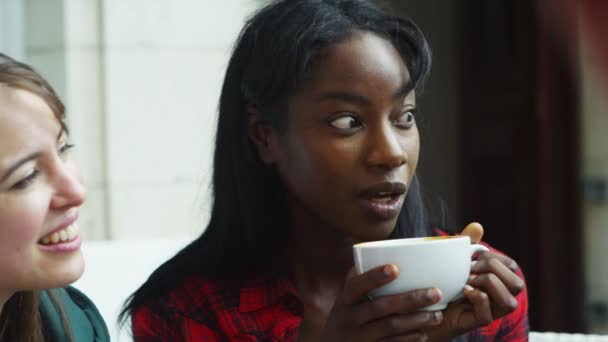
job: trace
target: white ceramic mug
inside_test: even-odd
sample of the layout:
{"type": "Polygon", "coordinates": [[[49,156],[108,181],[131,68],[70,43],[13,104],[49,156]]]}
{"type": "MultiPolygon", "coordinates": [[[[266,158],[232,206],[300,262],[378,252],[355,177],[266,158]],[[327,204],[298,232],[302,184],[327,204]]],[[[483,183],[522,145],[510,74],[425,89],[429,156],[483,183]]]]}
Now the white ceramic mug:
{"type": "Polygon", "coordinates": [[[356,271],[360,274],[382,265],[393,264],[397,266],[399,270],[398,277],[391,282],[370,292],[370,296],[379,296],[396,294],[415,290],[435,287],[440,289],[442,293],[442,299],[438,303],[422,309],[432,311],[444,309],[448,303],[460,298],[470,272],[472,256],[477,252],[488,251],[487,247],[477,244],[471,244],[469,236],[440,236],[432,237],[388,240],[362,243],[353,246],[356,271]]]}

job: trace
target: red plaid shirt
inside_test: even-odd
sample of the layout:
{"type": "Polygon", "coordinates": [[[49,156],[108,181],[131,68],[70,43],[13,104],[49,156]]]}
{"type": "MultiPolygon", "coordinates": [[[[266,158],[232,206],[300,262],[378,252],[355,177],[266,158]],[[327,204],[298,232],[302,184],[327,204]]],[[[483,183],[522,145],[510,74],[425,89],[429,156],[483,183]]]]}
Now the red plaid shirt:
{"type": "MultiPolygon", "coordinates": [[[[194,276],[164,296],[134,312],[132,321],[134,338],[136,342],[147,341],[295,341],[303,313],[302,305],[292,284],[286,278],[270,278],[254,277],[238,282],[210,280],[194,276]]],[[[467,341],[528,341],[528,321],[527,316],[528,302],[525,288],[517,297],[519,304],[514,312],[486,326],[468,333],[466,337],[467,341]]],[[[523,278],[523,274],[518,271],[518,275],[523,278]]]]}

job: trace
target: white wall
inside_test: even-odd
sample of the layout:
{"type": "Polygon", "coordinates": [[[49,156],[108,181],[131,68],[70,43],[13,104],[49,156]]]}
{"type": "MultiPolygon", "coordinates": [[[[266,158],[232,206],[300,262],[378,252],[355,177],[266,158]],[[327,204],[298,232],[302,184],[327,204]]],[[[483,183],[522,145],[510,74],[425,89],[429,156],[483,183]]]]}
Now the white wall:
{"type": "MultiPolygon", "coordinates": [[[[89,239],[155,238],[199,235],[206,224],[210,202],[209,183],[216,110],[223,74],[232,45],[247,15],[260,4],[258,0],[225,0],[220,3],[210,0],[1,0],[0,4],[12,1],[24,3],[25,30],[24,49],[25,60],[41,71],[57,89],[68,107],[68,121],[76,147],[74,154],[83,171],[88,190],[88,199],[82,211],[80,222],[89,239]]],[[[2,16],[4,7],[0,7],[0,20],[2,16]]]]}
{"type": "Polygon", "coordinates": [[[115,238],[171,236],[177,234],[199,234],[207,219],[207,209],[210,203],[207,190],[209,181],[216,110],[223,74],[232,44],[236,38],[245,17],[251,10],[253,2],[235,0],[222,2],[193,0],[168,1],[162,0],[105,0],[103,4],[103,24],[106,111],[107,119],[108,188],[110,192],[110,235],[115,238]]]}
{"type": "MultiPolygon", "coordinates": [[[[608,125],[608,100],[606,96],[608,92],[608,79],[601,79],[602,73],[598,72],[600,63],[599,57],[585,43],[583,38],[581,56],[582,85],[581,92],[581,107],[582,167],[583,179],[601,179],[608,182],[608,125]]],[[[587,298],[587,303],[603,303],[608,305],[608,268],[606,264],[608,257],[608,202],[604,200],[598,202],[587,199],[583,203],[584,235],[584,252],[587,298]]],[[[591,322],[590,327],[592,332],[608,334],[608,324],[600,322],[596,323],[591,322]]],[[[606,64],[604,60],[604,69],[606,64]]]]}
{"type": "Polygon", "coordinates": [[[22,0],[0,0],[0,52],[4,53],[15,58],[21,59],[24,58],[25,52],[24,40],[25,36],[24,11],[24,4],[22,0]]]}

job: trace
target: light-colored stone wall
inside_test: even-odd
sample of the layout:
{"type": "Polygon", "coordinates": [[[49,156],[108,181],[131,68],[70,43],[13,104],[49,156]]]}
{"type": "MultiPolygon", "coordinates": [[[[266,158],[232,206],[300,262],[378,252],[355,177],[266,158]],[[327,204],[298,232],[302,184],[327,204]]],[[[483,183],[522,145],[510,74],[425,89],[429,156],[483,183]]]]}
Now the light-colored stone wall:
{"type": "Polygon", "coordinates": [[[206,224],[210,202],[209,184],[217,102],[224,72],[231,48],[247,15],[261,3],[255,0],[227,0],[220,3],[208,0],[24,0],[24,59],[38,69],[57,89],[68,107],[68,121],[76,147],[74,155],[82,170],[88,190],[88,199],[82,211],[80,223],[89,239],[156,238],[199,235],[206,224]]]}
{"type": "MultiPolygon", "coordinates": [[[[584,180],[594,179],[608,182],[608,80],[600,78],[600,62],[606,69],[606,61],[600,61],[598,55],[588,46],[583,38],[580,57],[582,74],[581,103],[582,171],[584,180]]],[[[583,202],[584,238],[583,257],[585,261],[587,303],[602,303],[608,306],[608,200],[594,201],[586,197],[583,202]]],[[[592,332],[608,334],[608,322],[591,322],[590,327],[592,332]]]]}
{"type": "Polygon", "coordinates": [[[18,59],[23,59],[25,54],[24,9],[24,4],[22,0],[0,0],[0,52],[1,52],[18,59]]]}
{"type": "Polygon", "coordinates": [[[107,165],[110,196],[110,235],[115,238],[162,237],[180,234],[199,234],[207,221],[207,214],[210,203],[208,192],[216,111],[223,75],[231,47],[243,23],[243,19],[252,9],[253,2],[235,0],[222,2],[193,0],[168,1],[162,0],[104,0],[103,5],[103,25],[105,88],[107,119],[107,153],[110,158],[107,165]]]}

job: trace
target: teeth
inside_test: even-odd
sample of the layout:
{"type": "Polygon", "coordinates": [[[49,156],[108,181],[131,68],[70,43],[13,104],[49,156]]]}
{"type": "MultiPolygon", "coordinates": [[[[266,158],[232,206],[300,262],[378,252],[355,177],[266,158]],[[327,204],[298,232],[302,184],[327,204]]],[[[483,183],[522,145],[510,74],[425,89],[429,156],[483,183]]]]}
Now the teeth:
{"type": "Polygon", "coordinates": [[[372,198],[372,201],[379,203],[387,203],[392,200],[392,197],[374,197],[376,198],[372,198]]]}
{"type": "Polygon", "coordinates": [[[66,231],[67,231],[67,238],[68,240],[72,240],[75,236],[75,229],[71,224],[66,231]]]}
{"type": "Polygon", "coordinates": [[[56,232],[51,235],[51,243],[53,244],[57,244],[55,243],[59,242],[59,233],[56,232]]]}
{"type": "Polygon", "coordinates": [[[75,238],[78,234],[78,228],[75,223],[62,230],[54,233],[41,239],[40,242],[45,245],[54,244],[61,242],[66,242],[71,240],[75,238]]]}
{"type": "Polygon", "coordinates": [[[382,200],[391,199],[395,197],[397,195],[391,192],[378,192],[380,193],[376,193],[373,197],[373,199],[377,199],[382,200]]]}

